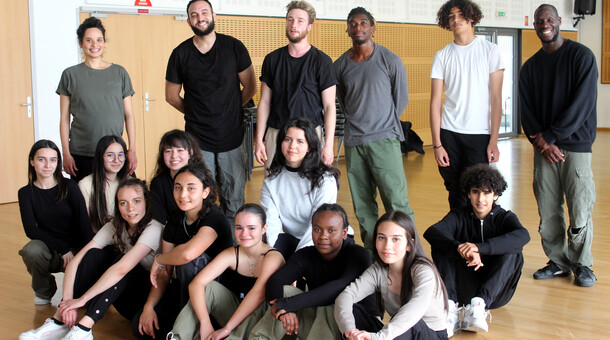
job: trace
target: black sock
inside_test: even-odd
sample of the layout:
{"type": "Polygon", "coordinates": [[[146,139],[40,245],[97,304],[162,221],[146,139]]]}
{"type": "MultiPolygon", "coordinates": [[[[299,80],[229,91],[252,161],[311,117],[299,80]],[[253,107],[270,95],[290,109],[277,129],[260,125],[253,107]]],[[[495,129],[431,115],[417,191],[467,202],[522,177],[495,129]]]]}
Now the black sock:
{"type": "Polygon", "coordinates": [[[91,331],[91,328],[86,327],[79,323],[78,322],[77,327],[78,327],[87,332],[91,331]]]}
{"type": "Polygon", "coordinates": [[[53,317],[52,316],[51,320],[58,325],[64,325],[64,323],[60,321],[53,317]]]}
{"type": "Polygon", "coordinates": [[[576,228],[572,227],[570,231],[573,235],[577,235],[580,231],[583,228],[576,228]]]}

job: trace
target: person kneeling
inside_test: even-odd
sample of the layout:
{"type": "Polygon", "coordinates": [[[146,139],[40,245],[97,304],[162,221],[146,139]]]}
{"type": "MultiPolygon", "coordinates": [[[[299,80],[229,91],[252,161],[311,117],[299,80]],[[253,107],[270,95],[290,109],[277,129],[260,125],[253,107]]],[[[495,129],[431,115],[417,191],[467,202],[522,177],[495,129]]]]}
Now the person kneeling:
{"type": "Polygon", "coordinates": [[[468,194],[471,205],[451,211],[440,221],[432,226],[424,233],[424,237],[431,245],[432,256],[446,287],[449,298],[449,312],[447,322],[448,335],[452,336],[454,332],[461,329],[477,332],[488,332],[486,318],[489,314],[485,307],[492,309],[498,308],[508,303],[515,292],[523,265],[522,247],[530,241],[529,232],[523,227],[514,213],[503,209],[495,202],[507,187],[506,181],[497,170],[486,165],[480,164],[467,169],[462,176],[462,187],[468,194]],[[461,323],[459,304],[466,305],[461,323]]]}

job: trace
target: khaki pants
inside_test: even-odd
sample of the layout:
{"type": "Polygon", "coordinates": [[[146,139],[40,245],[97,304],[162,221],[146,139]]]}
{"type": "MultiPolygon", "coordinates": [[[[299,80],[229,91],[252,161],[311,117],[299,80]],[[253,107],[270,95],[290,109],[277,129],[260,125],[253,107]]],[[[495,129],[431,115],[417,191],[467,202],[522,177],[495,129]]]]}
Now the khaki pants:
{"type": "MultiPolygon", "coordinates": [[[[302,340],[322,340],[341,339],[342,336],[334,317],[334,304],[327,306],[322,306],[305,308],[297,311],[296,313],[299,325],[297,337],[302,340]]],[[[272,340],[281,339],[286,333],[282,325],[281,321],[276,320],[269,310],[261,319],[252,330],[248,339],[267,340],[272,340]]],[[[284,297],[292,296],[303,293],[301,290],[292,286],[284,286],[284,297]]]]}
{"type": "MultiPolygon", "coordinates": [[[[226,324],[238,308],[241,301],[234,293],[221,284],[216,281],[212,281],[206,286],[205,293],[206,306],[211,317],[218,323],[223,326],[226,324]]],[[[174,339],[191,340],[199,328],[199,321],[190,301],[182,310],[175,321],[172,331],[174,339]]],[[[238,340],[245,339],[255,325],[267,311],[268,307],[268,303],[264,302],[236,327],[226,339],[238,340]]]]}

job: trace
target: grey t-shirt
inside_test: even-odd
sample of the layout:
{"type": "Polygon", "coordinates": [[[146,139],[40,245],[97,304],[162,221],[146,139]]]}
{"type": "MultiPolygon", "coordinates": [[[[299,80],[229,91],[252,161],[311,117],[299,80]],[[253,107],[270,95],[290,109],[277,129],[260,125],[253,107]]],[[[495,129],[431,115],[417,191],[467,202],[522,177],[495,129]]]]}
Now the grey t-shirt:
{"type": "Polygon", "coordinates": [[[373,54],[365,62],[354,62],[349,56],[349,50],[335,61],[334,66],[338,82],[337,93],[345,112],[346,119],[345,132],[345,144],[350,147],[392,138],[402,141],[404,137],[400,123],[400,118],[408,102],[408,87],[406,71],[400,57],[381,45],[376,44],[373,54]]]}
{"type": "Polygon", "coordinates": [[[124,110],[123,99],[134,94],[130,78],[127,72],[122,66],[115,64],[101,70],[91,68],[83,63],[65,69],[62,75],[56,93],[70,97],[70,112],[73,116],[70,132],[70,153],[82,156],[93,156],[97,144],[100,138],[107,135],[113,135],[122,136],[124,121],[124,110]]]}

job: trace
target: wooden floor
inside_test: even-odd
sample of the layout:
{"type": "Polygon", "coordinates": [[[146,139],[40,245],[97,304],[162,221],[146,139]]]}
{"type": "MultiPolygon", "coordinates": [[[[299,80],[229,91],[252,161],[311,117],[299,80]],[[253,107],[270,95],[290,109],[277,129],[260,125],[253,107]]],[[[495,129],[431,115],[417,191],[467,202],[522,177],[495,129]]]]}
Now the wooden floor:
{"type": "MultiPolygon", "coordinates": [[[[538,218],[536,204],[531,188],[532,176],[532,150],[527,140],[520,138],[500,141],[501,161],[497,164],[509,184],[509,188],[499,201],[504,208],[513,210],[530,233],[532,240],[524,249],[525,261],[521,280],[515,296],[507,306],[492,311],[493,321],[487,334],[457,332],[453,339],[610,339],[610,250],[610,231],[608,227],[610,203],[606,190],[610,191],[610,158],[604,156],[604,148],[610,148],[610,132],[600,132],[594,146],[593,167],[598,196],[593,219],[596,227],[593,245],[595,264],[593,268],[598,279],[597,285],[590,288],[581,288],[574,285],[572,277],[536,282],[532,277],[533,272],[544,265],[547,260],[540,245],[540,238],[537,232],[538,218]]],[[[0,205],[0,233],[5,240],[0,250],[0,339],[16,339],[20,333],[40,324],[55,312],[56,306],[35,307],[28,274],[17,252],[27,241],[22,228],[17,204],[0,205]]],[[[428,147],[426,155],[410,154],[404,161],[409,188],[409,195],[420,235],[428,227],[442,218],[448,209],[447,196],[435,163],[432,150],[428,147]]],[[[113,309],[94,329],[96,339],[131,339],[128,322],[121,318],[113,309]]],[[[338,166],[344,174],[340,180],[339,201],[347,210],[351,223],[357,230],[357,222],[354,216],[344,163],[342,158],[338,166]]],[[[261,169],[255,169],[252,180],[247,184],[246,196],[247,202],[258,202],[262,180],[261,169]]],[[[429,252],[429,245],[424,241],[425,249],[429,252]]],[[[57,293],[54,302],[55,306],[59,298],[57,293]]]]}

